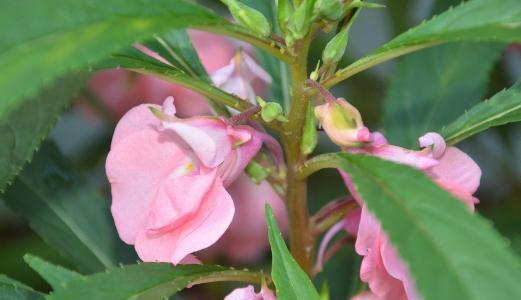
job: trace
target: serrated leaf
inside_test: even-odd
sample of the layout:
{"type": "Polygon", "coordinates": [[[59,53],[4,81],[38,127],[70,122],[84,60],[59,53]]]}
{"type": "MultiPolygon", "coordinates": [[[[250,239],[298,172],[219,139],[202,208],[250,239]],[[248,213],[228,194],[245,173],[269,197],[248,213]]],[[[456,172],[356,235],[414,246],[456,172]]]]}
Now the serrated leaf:
{"type": "Polygon", "coordinates": [[[24,0],[22,1],[3,1],[0,5],[0,27],[3,28],[0,34],[0,90],[2,97],[0,104],[0,119],[11,112],[22,103],[24,97],[34,95],[39,88],[71,70],[83,68],[92,63],[115,51],[152,36],[188,26],[225,26],[229,22],[198,5],[182,0],[129,0],[77,0],[73,1],[65,0],[24,0]]]}
{"type": "Polygon", "coordinates": [[[33,289],[23,284],[4,275],[0,274],[0,299],[5,300],[43,300],[45,295],[39,292],[34,291],[33,289]]]}
{"type": "Polygon", "coordinates": [[[14,111],[0,119],[0,136],[2,140],[0,144],[0,194],[14,176],[20,172],[24,164],[31,159],[33,153],[38,147],[56,121],[59,115],[72,97],[83,84],[86,78],[85,74],[68,77],[58,81],[55,85],[46,88],[40,94],[29,99],[14,111]]]}
{"type": "Polygon", "coordinates": [[[397,70],[392,77],[384,103],[383,126],[387,138],[394,144],[410,148],[416,145],[418,137],[427,132],[436,130],[454,120],[465,111],[481,100],[485,92],[489,77],[490,71],[502,52],[503,45],[484,43],[459,43],[437,47],[407,56],[400,63],[397,70]]]}
{"type": "Polygon", "coordinates": [[[261,277],[257,274],[244,271],[239,271],[219,266],[199,265],[184,265],[174,266],[170,264],[144,263],[142,264],[125,266],[121,268],[115,268],[85,277],[79,280],[69,282],[66,286],[55,290],[46,300],[68,300],[72,299],[79,300],[105,299],[116,300],[156,300],[171,296],[186,287],[199,283],[218,281],[253,281],[258,282],[261,277]]]}
{"type": "Polygon", "coordinates": [[[53,289],[57,289],[65,285],[69,282],[75,280],[81,279],[83,276],[80,274],[71,270],[69,270],[61,266],[55,265],[43,259],[33,255],[27,254],[24,257],[24,261],[35,271],[50,284],[53,289]]]}
{"type": "Polygon", "coordinates": [[[284,242],[270,206],[266,203],[266,220],[268,227],[268,235],[271,248],[272,260],[272,278],[276,287],[277,300],[321,300],[320,296],[309,278],[292,256],[284,242]]]}
{"type": "Polygon", "coordinates": [[[371,156],[340,153],[330,166],[339,167],[349,173],[356,189],[370,210],[378,219],[402,258],[408,265],[411,273],[415,279],[417,288],[426,300],[452,299],[465,300],[521,299],[521,287],[518,280],[521,276],[521,262],[510,250],[505,240],[493,229],[491,225],[478,215],[471,215],[463,203],[431,181],[426,175],[415,169],[371,156]]]}
{"type": "Polygon", "coordinates": [[[521,41],[521,7],[518,0],[474,0],[466,2],[427,21],[398,36],[389,42],[345,68],[337,72],[336,76],[325,82],[327,86],[331,86],[350,76],[377,64],[408,53],[447,42],[470,41],[517,42],[521,41]]]}
{"type": "Polygon", "coordinates": [[[133,251],[119,240],[109,213],[108,201],[76,173],[72,169],[70,163],[65,160],[54,144],[44,143],[32,161],[16,179],[14,183],[1,197],[9,208],[19,215],[27,219],[31,227],[47,244],[56,249],[82,271],[88,273],[96,272],[123,262],[135,261],[136,257],[133,251]]]}
{"type": "Polygon", "coordinates": [[[478,104],[449,125],[441,130],[442,134],[445,138],[448,144],[455,144],[467,138],[491,127],[503,125],[508,123],[521,121],[521,79],[515,85],[508,89],[500,92],[489,99],[478,104]]]}

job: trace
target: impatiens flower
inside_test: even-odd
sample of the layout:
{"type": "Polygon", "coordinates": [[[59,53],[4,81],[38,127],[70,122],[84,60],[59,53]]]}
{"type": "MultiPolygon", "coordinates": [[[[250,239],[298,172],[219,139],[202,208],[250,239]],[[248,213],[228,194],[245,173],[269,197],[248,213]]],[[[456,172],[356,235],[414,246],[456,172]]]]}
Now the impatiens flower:
{"type": "Polygon", "coordinates": [[[225,188],[239,176],[247,164],[259,150],[262,144],[262,137],[254,130],[247,126],[232,126],[219,117],[196,117],[181,119],[176,117],[172,98],[168,98],[162,107],[155,105],[140,105],[129,111],[120,121],[116,127],[106,165],[106,172],[112,188],[112,212],[118,232],[124,242],[134,245],[139,256],[144,261],[153,261],[179,263],[192,253],[212,245],[220,238],[231,223],[234,213],[234,205],[231,197],[225,188]],[[151,110],[155,112],[159,117],[152,115],[151,110]]]}
{"type": "Polygon", "coordinates": [[[212,80],[216,86],[243,99],[247,100],[256,105],[256,95],[253,86],[254,80],[258,78],[266,83],[271,83],[273,78],[246,53],[241,50],[239,50],[234,57],[230,60],[229,64],[218,70],[211,75],[212,80]]]}
{"type": "Polygon", "coordinates": [[[276,300],[275,296],[271,290],[264,285],[259,293],[255,293],[253,286],[250,285],[244,288],[240,288],[236,289],[224,298],[224,300],[276,300]]]}
{"type": "Polygon", "coordinates": [[[329,101],[322,105],[315,107],[315,114],[325,131],[333,142],[342,147],[358,147],[371,140],[371,134],[367,127],[364,126],[361,116],[358,110],[344,99],[340,98],[335,100],[329,101]]]}
{"type": "Polygon", "coordinates": [[[359,294],[351,298],[351,300],[381,300],[383,299],[379,297],[374,294],[370,291],[366,291],[364,292],[359,294]]]}
{"type": "MultiPolygon", "coordinates": [[[[429,176],[438,184],[466,204],[472,211],[478,200],[472,196],[478,188],[481,174],[480,168],[470,157],[460,150],[454,147],[446,147],[445,142],[441,136],[435,133],[428,133],[420,138],[420,145],[427,148],[420,151],[410,150],[384,143],[383,137],[377,134],[372,138],[377,142],[362,148],[350,149],[351,152],[363,153],[405,164],[421,170],[429,176]]],[[[410,275],[406,265],[402,261],[377,220],[368,210],[361,196],[356,190],[348,174],[341,172],[352,195],[362,208],[360,216],[347,216],[347,222],[354,217],[359,218],[359,223],[355,248],[358,254],[364,256],[361,266],[360,276],[362,280],[367,283],[372,293],[363,299],[400,300],[414,300],[423,299],[418,295],[413,279],[410,275]]]]}

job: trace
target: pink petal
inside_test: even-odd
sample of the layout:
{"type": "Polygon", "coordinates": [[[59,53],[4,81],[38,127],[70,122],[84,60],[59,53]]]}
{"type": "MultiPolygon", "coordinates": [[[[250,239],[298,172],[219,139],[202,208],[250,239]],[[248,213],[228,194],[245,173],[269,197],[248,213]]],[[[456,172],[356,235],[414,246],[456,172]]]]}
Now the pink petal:
{"type": "Polygon", "coordinates": [[[371,252],[377,251],[379,250],[373,248],[380,233],[381,229],[380,225],[376,219],[369,211],[364,204],[362,208],[359,227],[357,235],[357,239],[355,243],[355,249],[358,254],[362,255],[366,255],[371,252]]]}
{"type": "Polygon", "coordinates": [[[210,74],[229,63],[235,52],[235,49],[229,40],[221,35],[214,34],[206,32],[193,30],[189,30],[189,35],[193,43],[193,45],[200,59],[202,64],[210,74]]]}
{"type": "Polygon", "coordinates": [[[467,154],[455,147],[448,147],[446,150],[444,155],[442,156],[438,165],[432,168],[432,173],[438,178],[444,182],[450,183],[453,185],[459,185],[470,194],[475,193],[480,184],[481,170],[477,164],[467,154]]]}
{"type": "Polygon", "coordinates": [[[401,147],[390,145],[386,145],[379,148],[374,149],[370,151],[370,154],[384,159],[411,166],[420,170],[424,170],[432,167],[438,164],[438,161],[430,156],[427,152],[409,150],[401,147]]]}
{"type": "Polygon", "coordinates": [[[242,56],[245,63],[248,69],[254,76],[259,78],[263,81],[267,83],[271,83],[272,82],[272,78],[270,74],[263,69],[260,65],[256,63],[256,61],[247,54],[248,53],[243,52],[242,56]]]}
{"type": "Polygon", "coordinates": [[[214,84],[219,87],[223,85],[225,82],[229,80],[233,73],[235,68],[235,64],[234,64],[233,60],[232,60],[229,65],[227,65],[216,71],[212,74],[211,73],[211,78],[214,84]]]}
{"type": "Polygon", "coordinates": [[[134,44],[134,48],[135,48],[147,55],[159,61],[164,64],[171,66],[173,65],[165,59],[156,52],[152,50],[141,44],[134,44]]]}
{"type": "Polygon", "coordinates": [[[370,291],[365,291],[351,298],[351,300],[386,300],[377,296],[370,291]]]}
{"type": "Polygon", "coordinates": [[[225,300],[263,300],[260,296],[255,293],[254,288],[252,285],[250,285],[244,288],[238,288],[234,290],[228,295],[223,299],[225,300]]]}
{"type": "Polygon", "coordinates": [[[351,235],[353,236],[357,236],[358,231],[361,218],[361,208],[356,208],[348,213],[345,218],[346,221],[344,229],[351,235]]]}
{"type": "Polygon", "coordinates": [[[315,267],[316,272],[317,271],[322,271],[323,268],[324,258],[325,253],[330,242],[336,235],[339,232],[345,228],[346,224],[346,220],[344,219],[331,227],[325,234],[322,239],[320,243],[319,250],[317,256],[315,267]]]}
{"type": "Polygon", "coordinates": [[[185,142],[189,145],[205,167],[214,168],[221,164],[224,160],[226,156],[228,156],[232,149],[233,143],[227,132],[227,126],[222,120],[211,117],[193,117],[186,119],[179,119],[179,121],[167,122],[163,122],[164,128],[174,132],[185,142]]]}
{"type": "Polygon", "coordinates": [[[137,234],[145,225],[151,205],[163,179],[187,161],[187,154],[172,141],[168,133],[159,131],[146,127],[133,133],[126,129],[131,125],[120,122],[120,133],[116,132],[125,138],[118,137],[107,157],[106,168],[106,173],[112,189],[112,212],[118,232],[123,241],[129,244],[134,244],[137,234]]]}
{"type": "Polygon", "coordinates": [[[143,104],[133,108],[126,113],[121,119],[118,123],[116,127],[113,135],[111,147],[113,147],[118,143],[129,135],[137,131],[148,128],[151,129],[158,129],[161,123],[150,111],[149,107],[153,107],[157,109],[161,109],[158,105],[152,104],[143,104]]]}
{"type": "MultiPolygon", "coordinates": [[[[146,230],[142,230],[137,237],[135,246],[139,256],[144,261],[172,262],[173,264],[177,264],[189,254],[208,247],[216,242],[222,235],[231,223],[234,212],[234,207],[233,202],[230,196],[223,187],[220,179],[214,170],[210,173],[199,175],[206,178],[201,180],[209,180],[213,181],[212,186],[200,201],[200,205],[197,211],[191,214],[191,217],[186,219],[186,221],[170,231],[159,235],[151,234],[146,230]]],[[[171,200],[177,203],[185,201],[184,195],[179,195],[175,194],[171,200]]]]}

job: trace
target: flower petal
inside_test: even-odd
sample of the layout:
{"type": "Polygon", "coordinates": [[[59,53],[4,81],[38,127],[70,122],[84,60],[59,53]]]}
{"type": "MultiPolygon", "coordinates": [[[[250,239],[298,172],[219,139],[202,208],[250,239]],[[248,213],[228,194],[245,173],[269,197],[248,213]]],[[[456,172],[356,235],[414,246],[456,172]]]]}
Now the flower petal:
{"type": "Polygon", "coordinates": [[[138,232],[145,226],[149,211],[161,183],[170,173],[186,162],[188,156],[182,149],[172,142],[168,132],[160,132],[151,128],[144,128],[132,133],[125,127],[138,124],[122,124],[119,134],[125,137],[120,138],[113,145],[106,162],[106,173],[112,189],[112,212],[118,232],[122,240],[129,244],[134,244],[138,232]]]}
{"type": "Polygon", "coordinates": [[[150,111],[149,107],[153,107],[160,110],[160,106],[153,104],[142,104],[135,107],[130,110],[121,118],[116,127],[113,135],[111,147],[114,147],[118,142],[122,140],[129,135],[133,133],[142,129],[149,128],[158,129],[161,123],[150,111]]]}
{"type": "Polygon", "coordinates": [[[245,63],[248,69],[254,76],[259,78],[263,81],[267,83],[271,83],[272,82],[272,78],[270,74],[263,69],[252,57],[250,57],[247,53],[243,52],[242,54],[243,60],[245,63]]]}
{"type": "Polygon", "coordinates": [[[444,155],[442,156],[438,165],[432,168],[432,173],[438,178],[445,182],[449,182],[453,185],[459,185],[470,194],[475,193],[480,184],[481,170],[477,164],[467,154],[455,147],[448,147],[446,150],[444,155]]]}

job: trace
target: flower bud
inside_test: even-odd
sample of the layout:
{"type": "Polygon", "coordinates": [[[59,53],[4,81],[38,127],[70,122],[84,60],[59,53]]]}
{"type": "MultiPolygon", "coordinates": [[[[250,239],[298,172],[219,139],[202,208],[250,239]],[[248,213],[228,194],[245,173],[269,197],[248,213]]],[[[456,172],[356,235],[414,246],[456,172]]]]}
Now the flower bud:
{"type": "Polygon", "coordinates": [[[328,20],[333,21],[340,19],[344,13],[344,5],[342,0],[316,0],[314,7],[314,14],[320,18],[324,18],[328,20]]]}
{"type": "Polygon", "coordinates": [[[279,27],[282,32],[286,34],[287,32],[287,26],[290,18],[293,11],[293,8],[290,0],[278,0],[277,3],[277,15],[279,27]]]}
{"type": "Polygon", "coordinates": [[[347,26],[337,34],[333,39],[329,41],[324,50],[322,54],[322,60],[325,65],[333,65],[339,62],[343,56],[345,52],[347,46],[349,34],[348,35],[349,26],[347,26]]]}
{"type": "Polygon", "coordinates": [[[261,97],[257,97],[257,101],[259,105],[261,108],[261,116],[264,121],[268,122],[272,122],[273,120],[277,120],[283,122],[287,122],[287,120],[284,116],[283,109],[279,103],[273,102],[268,102],[264,101],[261,97]]]}
{"type": "Polygon", "coordinates": [[[336,99],[338,100],[328,102],[325,104],[315,107],[315,115],[319,120],[325,131],[334,143],[342,147],[358,147],[363,144],[371,141],[371,134],[367,127],[364,126],[359,112],[355,107],[350,104],[343,98],[336,99]]]}
{"type": "Polygon", "coordinates": [[[316,119],[313,113],[313,109],[311,103],[308,106],[306,113],[306,116],[301,144],[300,148],[302,153],[307,155],[313,152],[318,142],[318,137],[316,127],[316,119]]]}
{"type": "Polygon", "coordinates": [[[288,28],[290,32],[286,39],[288,46],[292,46],[295,41],[304,38],[308,33],[310,29],[313,19],[313,9],[315,0],[304,0],[300,5],[295,11],[289,20],[288,24],[288,28]]]}
{"type": "Polygon", "coordinates": [[[248,6],[237,0],[222,0],[228,7],[232,15],[237,22],[248,29],[262,37],[268,36],[271,32],[271,26],[265,16],[260,12],[248,6]]]}

